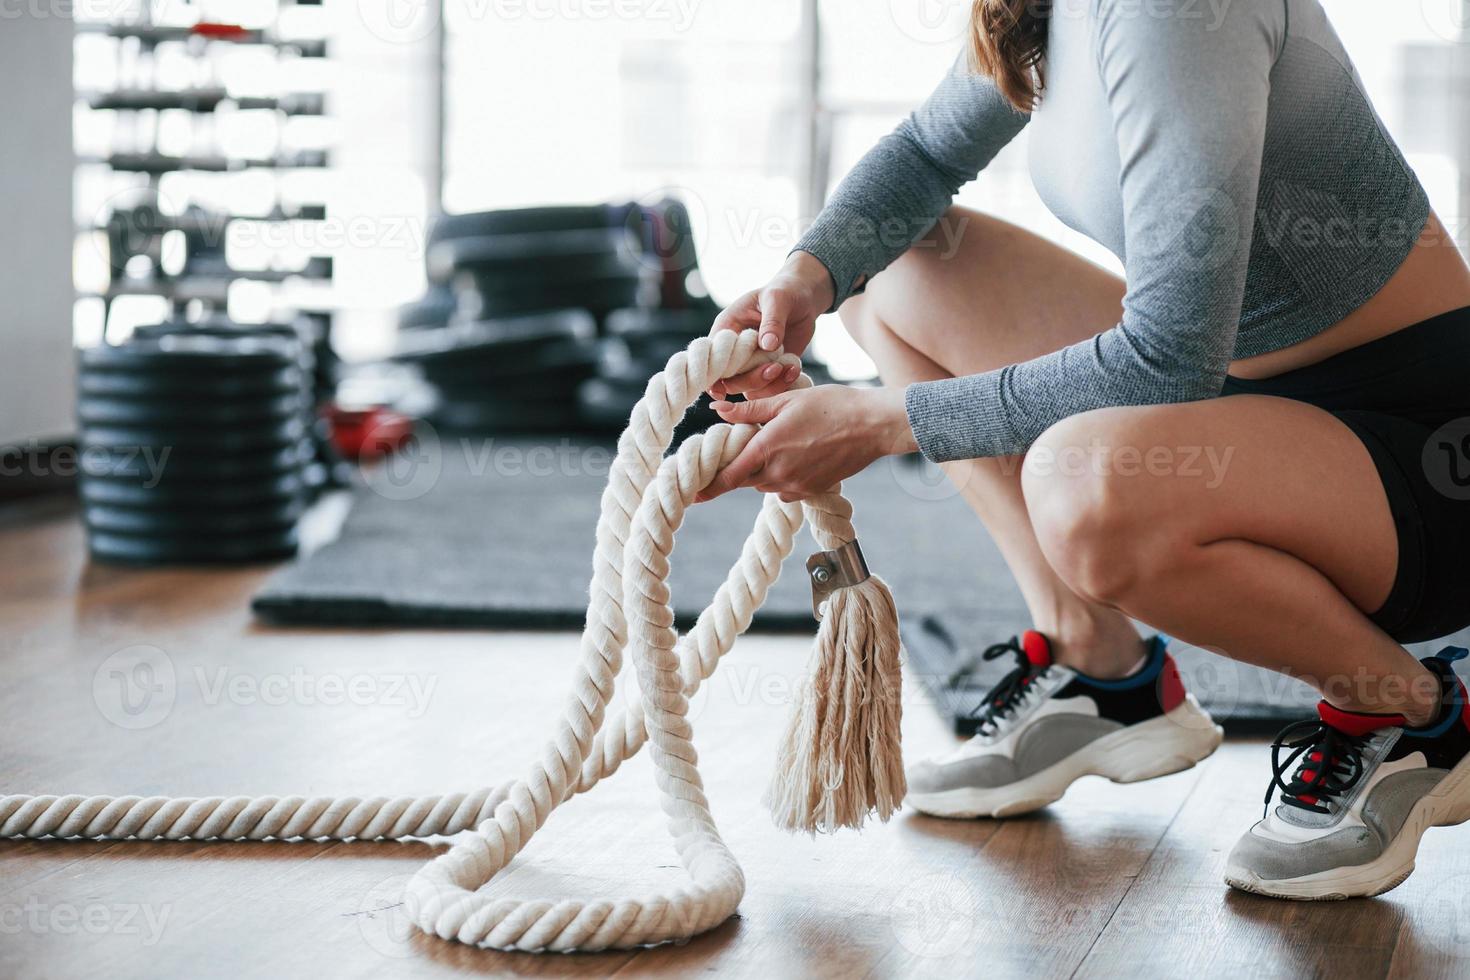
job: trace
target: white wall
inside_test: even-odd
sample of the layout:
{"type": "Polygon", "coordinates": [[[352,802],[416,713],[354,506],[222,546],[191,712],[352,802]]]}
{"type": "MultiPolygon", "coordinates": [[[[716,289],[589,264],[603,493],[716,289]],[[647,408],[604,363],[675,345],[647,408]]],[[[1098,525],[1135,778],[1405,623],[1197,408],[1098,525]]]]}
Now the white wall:
{"type": "Polygon", "coordinates": [[[51,5],[43,17],[30,11],[48,9],[44,4],[0,8],[0,92],[7,93],[0,101],[0,446],[55,439],[73,432],[72,279],[72,24],[51,5]]]}

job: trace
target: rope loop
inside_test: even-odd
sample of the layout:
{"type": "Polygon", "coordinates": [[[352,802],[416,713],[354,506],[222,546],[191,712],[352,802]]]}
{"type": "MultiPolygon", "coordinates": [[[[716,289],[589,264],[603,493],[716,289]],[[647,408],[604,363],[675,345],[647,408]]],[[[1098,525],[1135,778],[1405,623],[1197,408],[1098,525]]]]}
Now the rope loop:
{"type": "Polygon", "coordinates": [[[410,916],[427,933],[477,946],[528,951],[602,950],[685,940],[720,924],[734,912],[744,892],[744,874],[718,833],[698,771],[687,702],[748,626],[775,581],[805,518],[823,550],[852,541],[851,506],[836,490],[797,505],[768,494],[736,562],[693,628],[681,637],[675,632],[667,578],[675,534],[693,497],[746,446],[758,429],[749,425],[715,425],[664,459],[675,425],[703,389],[773,360],[796,362],[793,356],[760,350],[752,331],[726,331],[695,341],[651,378],[622,435],[601,499],[587,614],[576,677],[545,748],[524,777],[477,791],[418,797],[218,797],[196,798],[0,795],[0,837],[121,839],[394,839],[462,835],[412,877],[405,894],[410,916]],[[597,901],[513,899],[485,887],[524,849],[557,806],[615,772],[649,741],[661,807],[687,882],[667,893],[597,901]],[[627,649],[641,695],[610,720],[605,717],[627,649]]]}

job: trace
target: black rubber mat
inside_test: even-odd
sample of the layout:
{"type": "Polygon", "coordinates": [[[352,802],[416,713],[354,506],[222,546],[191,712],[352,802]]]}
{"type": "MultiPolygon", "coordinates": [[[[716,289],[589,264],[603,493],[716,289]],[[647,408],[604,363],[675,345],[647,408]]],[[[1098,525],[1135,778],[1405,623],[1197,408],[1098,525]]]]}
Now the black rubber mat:
{"type": "MultiPolygon", "coordinates": [[[[257,614],[276,623],[482,627],[580,628],[584,619],[595,523],[611,447],[556,439],[505,441],[445,436],[394,464],[394,470],[369,473],[338,540],[279,572],[253,600],[257,614]]],[[[979,696],[1011,666],[1004,659],[974,667],[980,650],[1029,626],[1023,603],[995,547],[973,515],[932,466],[907,459],[885,459],[847,484],[859,535],[870,566],[892,585],[903,623],[908,673],[926,686],[936,707],[963,733],[979,696]]],[[[1308,715],[1317,697],[1299,682],[1177,643],[1172,645],[1188,688],[1233,732],[1262,732],[1308,715]]],[[[743,491],[691,509],[677,537],[672,582],[676,613],[684,626],[691,622],[724,578],[760,505],[757,493],[743,491]]],[[[806,530],[752,627],[760,631],[807,631],[814,627],[802,564],[815,545],[806,530]]],[[[1443,644],[1424,644],[1421,656],[1443,644]]]]}
{"type": "MultiPolygon", "coordinates": [[[[584,618],[596,519],[612,446],[557,438],[508,440],[446,434],[390,463],[390,470],[368,471],[338,540],[282,571],[254,598],[254,609],[262,616],[282,623],[389,624],[580,628],[584,618]]],[[[953,603],[993,611],[998,622],[1010,623],[1019,601],[985,532],[959,499],[929,483],[930,474],[909,460],[894,459],[877,465],[848,484],[860,538],[872,568],[891,582],[903,611],[938,613],[953,603]]],[[[727,573],[761,503],[755,491],[743,491],[691,509],[679,533],[672,563],[676,612],[686,624],[701,610],[727,573]]],[[[816,545],[804,530],[796,551],[754,623],[756,630],[811,629],[810,593],[801,565],[816,545]]]]}

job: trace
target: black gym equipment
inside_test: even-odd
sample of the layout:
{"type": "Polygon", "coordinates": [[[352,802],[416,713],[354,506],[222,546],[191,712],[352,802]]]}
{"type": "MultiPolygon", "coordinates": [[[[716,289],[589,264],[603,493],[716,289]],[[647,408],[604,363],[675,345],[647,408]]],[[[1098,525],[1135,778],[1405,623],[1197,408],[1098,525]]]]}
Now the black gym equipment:
{"type": "Polygon", "coordinates": [[[88,527],[89,546],[93,556],[110,563],[141,565],[250,563],[281,560],[293,556],[298,548],[297,528],[271,529],[234,534],[180,535],[134,534],[113,532],[88,527]]]}
{"type": "Polygon", "coordinates": [[[462,322],[561,308],[581,308],[600,316],[618,307],[636,303],[644,286],[651,286],[653,270],[641,261],[638,241],[623,228],[594,228],[483,235],[443,239],[430,246],[425,259],[430,280],[448,286],[455,300],[454,319],[462,322]]]}
{"type": "Polygon", "coordinates": [[[311,495],[325,481],[313,416],[313,349],[303,332],[311,323],[241,325],[216,314],[201,321],[172,320],[142,327],[123,345],[90,347],[78,353],[79,489],[91,553],[98,560],[143,563],[240,561],[284,556],[295,549],[295,525],[311,495]]]}
{"type": "Polygon", "coordinates": [[[633,205],[596,204],[535,207],[455,214],[441,214],[433,222],[428,235],[429,245],[453,239],[549,232],[561,232],[594,229],[612,229],[626,226],[630,213],[636,209],[633,205]]]}
{"type": "Polygon", "coordinates": [[[434,284],[422,299],[399,308],[398,323],[400,329],[407,330],[440,328],[448,325],[455,312],[456,302],[453,290],[443,284],[434,284]]]}
{"type": "MultiPolygon", "coordinates": [[[[585,383],[578,394],[585,423],[591,428],[611,433],[620,430],[627,422],[633,407],[642,395],[648,380],[663,369],[671,357],[687,348],[693,340],[707,335],[714,317],[706,307],[677,309],[654,309],[630,308],[613,311],[604,320],[606,337],[600,342],[597,377],[585,383]]],[[[685,414],[675,434],[675,445],[684,438],[719,421],[718,417],[708,406],[708,398],[703,398],[685,414]]]]}
{"type": "MultiPolygon", "coordinates": [[[[653,203],[548,206],[439,216],[430,228],[425,256],[431,292],[400,310],[399,361],[416,365],[438,393],[438,407],[427,416],[434,424],[481,431],[543,431],[556,426],[614,434],[625,425],[648,380],[694,340],[707,334],[720,308],[695,286],[699,278],[693,223],[687,209],[674,199],[653,203]],[[582,310],[584,329],[574,337],[550,331],[528,336],[509,325],[540,316],[567,316],[566,309],[582,310]]],[[[676,433],[676,441],[718,421],[705,400],[688,412],[676,433]]]]}
{"type": "Polygon", "coordinates": [[[683,338],[687,342],[709,333],[715,314],[702,309],[620,309],[610,314],[606,321],[607,335],[620,337],[655,335],[683,338]]]}
{"type": "Polygon", "coordinates": [[[461,324],[440,330],[403,333],[396,359],[417,369],[437,393],[437,405],[426,417],[433,425],[460,431],[568,431],[578,425],[577,387],[595,373],[598,354],[595,320],[587,310],[573,309],[461,324]]]}
{"type": "Polygon", "coordinates": [[[285,473],[252,475],[223,479],[181,478],[167,471],[156,480],[143,476],[132,477],[95,474],[81,485],[81,495],[83,502],[123,507],[149,507],[160,503],[187,509],[205,509],[226,508],[244,504],[281,504],[305,499],[307,488],[298,467],[285,473]]]}

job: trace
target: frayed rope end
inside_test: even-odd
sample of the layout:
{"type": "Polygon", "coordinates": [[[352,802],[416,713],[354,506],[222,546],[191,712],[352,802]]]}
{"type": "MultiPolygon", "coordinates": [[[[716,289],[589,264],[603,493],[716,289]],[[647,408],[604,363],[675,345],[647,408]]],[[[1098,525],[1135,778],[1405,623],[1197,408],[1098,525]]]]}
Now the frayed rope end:
{"type": "Polygon", "coordinates": [[[778,827],[811,834],[861,827],[871,813],[883,822],[899,809],[906,787],[901,750],[902,685],[897,611],[890,589],[878,576],[871,576],[859,584],[837,590],[828,599],[813,650],[810,678],[800,687],[765,801],[778,827]]]}

